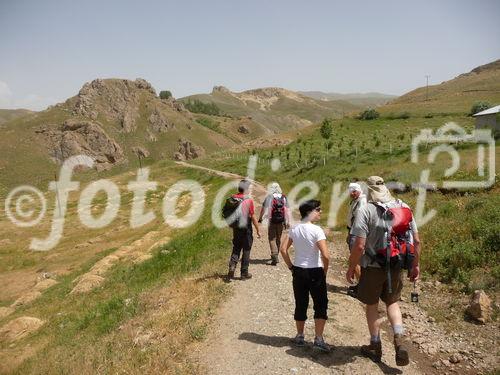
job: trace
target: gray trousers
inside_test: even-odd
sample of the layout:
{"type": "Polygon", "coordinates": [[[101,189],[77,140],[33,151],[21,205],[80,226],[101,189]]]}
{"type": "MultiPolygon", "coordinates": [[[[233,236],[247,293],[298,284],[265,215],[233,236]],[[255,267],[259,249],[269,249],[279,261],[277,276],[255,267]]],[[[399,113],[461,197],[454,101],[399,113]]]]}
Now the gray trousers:
{"type": "Polygon", "coordinates": [[[284,223],[271,223],[270,221],[268,229],[268,238],[270,246],[271,254],[272,259],[277,260],[278,260],[278,254],[281,243],[281,238],[284,227],[284,223]]]}

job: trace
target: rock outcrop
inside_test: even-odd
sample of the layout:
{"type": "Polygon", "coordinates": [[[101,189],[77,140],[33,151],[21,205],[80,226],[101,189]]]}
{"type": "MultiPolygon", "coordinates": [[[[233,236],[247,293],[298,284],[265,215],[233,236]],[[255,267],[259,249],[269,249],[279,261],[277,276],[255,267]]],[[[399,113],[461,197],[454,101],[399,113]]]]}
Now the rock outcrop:
{"type": "Polygon", "coordinates": [[[190,141],[182,138],[178,140],[179,147],[178,152],[174,153],[174,159],[180,161],[194,159],[204,155],[205,151],[203,147],[195,145],[190,141]]]}
{"type": "Polygon", "coordinates": [[[146,158],[150,156],[150,154],[148,150],[141,146],[134,146],[132,149],[132,150],[137,156],[142,158],[146,158]]]}
{"type": "Polygon", "coordinates": [[[87,155],[93,157],[95,161],[95,168],[98,170],[105,170],[110,168],[117,163],[124,161],[124,155],[120,146],[117,142],[107,135],[98,122],[74,119],[68,119],[57,130],[47,126],[39,128],[36,132],[44,136],[51,152],[53,158],[60,161],[64,160],[71,156],[78,155],[87,155]]]}
{"type": "Polygon", "coordinates": [[[486,294],[483,290],[476,290],[472,296],[469,305],[467,309],[467,314],[472,318],[481,324],[485,324],[490,318],[492,311],[490,298],[486,294]]]}
{"type": "Polygon", "coordinates": [[[248,134],[250,132],[248,128],[244,125],[240,125],[238,128],[238,132],[244,134],[248,134]]]}
{"type": "Polygon", "coordinates": [[[115,79],[96,79],[89,83],[85,83],[77,96],[73,111],[74,114],[86,117],[95,120],[102,115],[107,121],[118,122],[124,132],[133,132],[136,128],[136,121],[139,115],[139,104],[141,91],[152,98],[156,97],[156,93],[151,84],[143,79],[138,78],[134,81],[115,79]]]}
{"type": "Polygon", "coordinates": [[[157,106],[153,111],[151,114],[148,119],[150,126],[153,131],[160,132],[166,132],[170,129],[174,128],[174,124],[170,122],[170,121],[162,110],[157,106]]]}

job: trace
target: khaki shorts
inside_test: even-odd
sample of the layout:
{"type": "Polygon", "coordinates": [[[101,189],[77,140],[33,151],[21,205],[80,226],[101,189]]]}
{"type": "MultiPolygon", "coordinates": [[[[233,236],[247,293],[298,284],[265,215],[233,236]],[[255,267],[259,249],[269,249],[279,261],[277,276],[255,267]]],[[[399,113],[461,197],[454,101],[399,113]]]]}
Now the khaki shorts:
{"type": "Polygon", "coordinates": [[[387,272],[384,268],[364,267],[361,270],[361,275],[358,286],[358,299],[365,304],[370,305],[377,304],[380,298],[387,306],[400,300],[403,283],[401,269],[397,267],[391,269],[391,275],[392,293],[388,292],[387,272]]]}

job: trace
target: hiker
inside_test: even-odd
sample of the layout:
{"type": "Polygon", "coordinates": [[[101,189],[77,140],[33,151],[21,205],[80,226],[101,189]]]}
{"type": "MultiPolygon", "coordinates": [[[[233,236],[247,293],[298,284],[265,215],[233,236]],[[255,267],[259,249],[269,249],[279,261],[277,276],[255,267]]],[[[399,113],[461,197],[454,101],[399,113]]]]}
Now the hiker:
{"type": "Polygon", "coordinates": [[[316,200],[309,200],[300,205],[301,222],[293,227],[280,248],[280,252],[286,264],[292,272],[295,303],[294,319],[296,323],[297,335],[291,340],[296,346],[305,346],[304,329],[310,293],[313,300],[315,327],[315,336],[313,348],[326,352],[330,352],[330,346],[323,340],[323,333],[327,317],[328,304],[326,278],[329,264],[329,254],[324,231],[317,225],[312,224],[320,219],[321,212],[320,201],[316,200]],[[288,251],[293,243],[295,255],[292,263],[288,251]]]}
{"type": "Polygon", "coordinates": [[[231,256],[229,260],[229,269],[227,279],[230,280],[234,278],[235,270],[240,257],[242,251],[241,268],[241,280],[249,279],[253,276],[248,272],[251,248],[253,241],[252,223],[255,228],[258,238],[261,237],[258,223],[255,217],[254,202],[248,195],[251,183],[247,180],[241,180],[238,185],[238,193],[233,195],[227,199],[223,211],[223,215],[229,223],[233,230],[233,239],[232,241],[233,247],[231,256]]]}
{"type": "Polygon", "coordinates": [[[268,238],[270,246],[271,256],[271,265],[278,265],[278,254],[281,243],[282,230],[289,225],[289,217],[288,202],[285,195],[283,194],[280,186],[277,182],[273,182],[269,188],[269,193],[266,197],[261,208],[258,222],[261,224],[265,213],[269,219],[268,230],[268,238]]]}
{"type": "MultiPolygon", "coordinates": [[[[354,243],[355,236],[351,234],[351,230],[354,220],[359,209],[365,206],[367,203],[365,194],[363,194],[361,186],[359,183],[354,182],[349,184],[348,189],[351,199],[349,205],[349,209],[347,219],[347,228],[348,232],[346,240],[350,253],[354,243]]],[[[349,287],[347,292],[351,297],[356,297],[357,293],[357,284],[349,287]]],[[[361,271],[361,267],[357,265],[354,273],[356,281],[360,282],[359,281],[361,271]]]]}
{"type": "Polygon", "coordinates": [[[361,346],[362,353],[377,362],[381,362],[382,352],[380,336],[380,322],[378,310],[379,298],[386,304],[388,318],[394,334],[395,357],[397,366],[406,366],[409,362],[409,357],[407,344],[404,339],[404,332],[401,312],[398,303],[400,299],[402,286],[402,270],[407,269],[411,282],[419,278],[420,242],[416,224],[411,211],[405,203],[398,199],[393,198],[381,177],[372,176],[367,179],[369,203],[359,210],[354,221],[351,232],[355,239],[349,260],[349,268],[346,274],[347,282],[352,283],[356,266],[361,262],[361,274],[358,286],[358,299],[366,305],[366,315],[370,337],[370,344],[361,346]]]}

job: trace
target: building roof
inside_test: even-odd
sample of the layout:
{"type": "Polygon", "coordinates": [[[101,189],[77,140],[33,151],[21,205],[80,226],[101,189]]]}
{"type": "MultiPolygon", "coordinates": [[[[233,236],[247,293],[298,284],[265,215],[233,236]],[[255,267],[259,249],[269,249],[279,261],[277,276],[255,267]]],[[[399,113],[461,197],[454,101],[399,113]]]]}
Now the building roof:
{"type": "Polygon", "coordinates": [[[495,114],[500,112],[500,105],[496,105],[498,106],[495,106],[486,110],[479,112],[473,115],[474,116],[480,116],[484,115],[495,114]]]}

